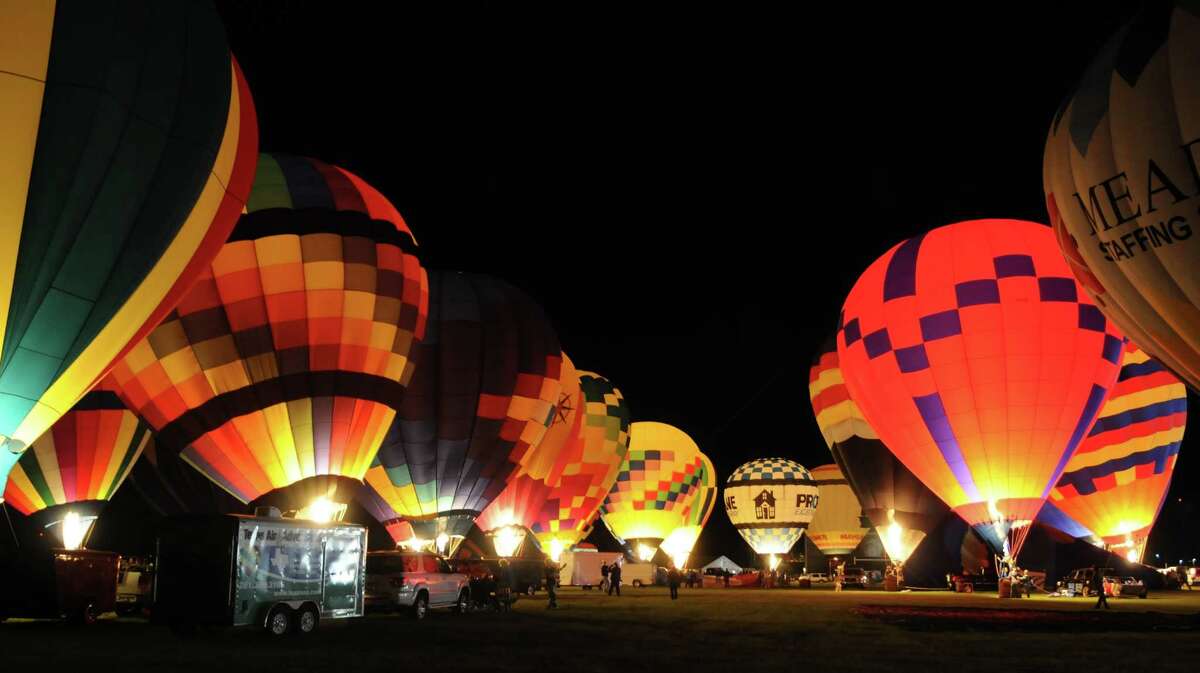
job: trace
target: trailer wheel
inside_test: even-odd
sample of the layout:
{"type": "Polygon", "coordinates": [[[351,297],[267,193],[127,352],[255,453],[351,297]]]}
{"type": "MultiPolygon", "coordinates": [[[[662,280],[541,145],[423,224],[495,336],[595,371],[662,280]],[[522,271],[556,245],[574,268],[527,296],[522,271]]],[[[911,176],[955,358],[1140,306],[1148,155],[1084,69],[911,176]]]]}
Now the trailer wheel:
{"type": "Polygon", "coordinates": [[[264,625],[266,632],[273,636],[281,636],[287,634],[292,630],[293,620],[293,613],[291,609],[285,605],[280,604],[272,608],[268,615],[264,625]]]}
{"type": "Polygon", "coordinates": [[[68,617],[69,622],[77,626],[85,626],[94,624],[98,618],[98,613],[93,602],[86,602],[82,607],[77,610],[68,617]]]}
{"type": "Polygon", "coordinates": [[[967,582],[962,584],[962,591],[965,593],[973,593],[975,588],[973,583],[967,582]]]}
{"type": "Polygon", "coordinates": [[[300,610],[295,620],[296,629],[299,634],[306,635],[311,633],[317,630],[319,623],[319,614],[315,606],[311,604],[306,604],[300,610]]]}
{"type": "Polygon", "coordinates": [[[635,588],[641,588],[643,585],[641,581],[639,580],[633,580],[632,585],[635,588]]]}

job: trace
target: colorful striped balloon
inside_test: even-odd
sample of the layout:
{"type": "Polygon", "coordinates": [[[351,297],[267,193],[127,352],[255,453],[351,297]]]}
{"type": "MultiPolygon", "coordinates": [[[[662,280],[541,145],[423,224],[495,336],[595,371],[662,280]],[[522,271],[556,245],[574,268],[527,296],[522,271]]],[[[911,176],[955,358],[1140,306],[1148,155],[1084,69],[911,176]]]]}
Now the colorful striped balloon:
{"type": "Polygon", "coordinates": [[[125,407],[114,391],[110,379],[105,379],[38,439],[11,471],[5,493],[5,501],[24,514],[91,501],[108,501],[121,484],[151,437],[150,428],[125,407]]]}
{"type": "Polygon", "coordinates": [[[122,399],[157,430],[159,449],[182,451],[182,458],[245,503],[281,489],[277,504],[299,508],[321,495],[354,496],[385,435],[414,370],[409,351],[424,332],[428,303],[428,277],[417,258],[415,241],[403,219],[382,195],[350,172],[312,159],[264,154],[247,209],[232,235],[176,310],[112,370],[122,399]]]}
{"type": "Polygon", "coordinates": [[[414,348],[416,372],[398,407],[398,413],[368,474],[360,500],[380,522],[390,527],[397,542],[414,538],[429,540],[445,539],[454,547],[467,535],[475,519],[508,486],[511,476],[526,466],[539,472],[545,468],[541,458],[531,458],[557,414],[561,383],[562,354],[557,335],[541,307],[523,292],[499,279],[479,274],[438,271],[430,278],[429,329],[426,338],[414,348]]]}
{"type": "Polygon", "coordinates": [[[219,16],[210,3],[163,0],[114,3],[62,0],[55,2],[6,2],[0,5],[0,200],[0,484],[23,451],[84,396],[120,357],[170,312],[224,243],[244,206],[255,169],[258,135],[253,104],[244,78],[231,55],[219,16]]]}
{"type": "Polygon", "coordinates": [[[675,529],[663,542],[661,547],[672,559],[677,569],[685,569],[690,556],[714,509],[718,491],[718,479],[715,467],[707,455],[701,454],[704,468],[698,488],[694,491],[693,500],[689,507],[689,513],[683,525],[675,529]]]}
{"type": "Polygon", "coordinates": [[[1183,383],[1158,362],[1130,342],[1126,346],[1122,369],[1114,389],[1089,435],[1072,457],[1050,495],[1050,503],[1097,536],[1110,548],[1119,550],[1130,560],[1140,562],[1151,529],[1166,496],[1185,429],[1187,412],[1186,389],[1183,383]]]}

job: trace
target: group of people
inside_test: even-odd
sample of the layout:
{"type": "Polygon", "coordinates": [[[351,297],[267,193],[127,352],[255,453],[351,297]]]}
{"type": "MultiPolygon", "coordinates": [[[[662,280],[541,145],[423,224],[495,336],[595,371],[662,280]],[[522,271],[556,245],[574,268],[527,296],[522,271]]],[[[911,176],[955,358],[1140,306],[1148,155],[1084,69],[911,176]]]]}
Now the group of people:
{"type": "Polygon", "coordinates": [[[618,561],[610,565],[604,562],[601,566],[601,591],[605,591],[611,596],[615,590],[617,596],[621,595],[620,589],[621,583],[621,563],[618,561]]]}

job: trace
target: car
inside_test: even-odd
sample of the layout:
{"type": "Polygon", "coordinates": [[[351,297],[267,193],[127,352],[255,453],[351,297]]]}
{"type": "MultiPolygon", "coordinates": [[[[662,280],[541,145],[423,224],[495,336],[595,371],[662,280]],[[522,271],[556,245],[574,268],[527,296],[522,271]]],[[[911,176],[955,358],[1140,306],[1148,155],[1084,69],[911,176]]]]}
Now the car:
{"type": "Polygon", "coordinates": [[[121,556],[118,565],[118,581],[115,610],[118,616],[128,616],[142,613],[148,609],[152,601],[152,594],[154,571],[154,563],[150,557],[121,556]]]}
{"type": "Polygon", "coordinates": [[[797,580],[807,580],[812,583],[828,583],[832,581],[832,579],[827,573],[806,573],[798,576],[797,580]]]}
{"type": "Polygon", "coordinates": [[[1133,596],[1143,599],[1147,598],[1148,593],[1147,588],[1142,580],[1131,576],[1120,576],[1115,573],[1111,574],[1105,573],[1103,580],[1103,588],[1106,596],[1116,597],[1133,596]]]}
{"type": "Polygon", "coordinates": [[[449,608],[458,613],[466,612],[470,603],[470,584],[467,575],[454,571],[443,558],[429,552],[397,551],[376,551],[367,553],[365,607],[370,612],[393,611],[408,611],[416,620],[424,619],[431,608],[449,608]]]}
{"type": "Polygon", "coordinates": [[[843,588],[867,588],[869,581],[869,577],[866,571],[860,567],[845,567],[840,576],[843,588]]]}
{"type": "Polygon", "coordinates": [[[972,593],[976,591],[997,591],[999,586],[998,580],[994,575],[990,575],[971,573],[957,573],[947,575],[947,579],[949,587],[952,591],[963,593],[972,593]]]}
{"type": "MultiPolygon", "coordinates": [[[[448,561],[451,568],[456,572],[466,575],[469,579],[472,599],[479,604],[486,604],[496,589],[496,580],[503,577],[501,559],[477,558],[475,559],[453,559],[448,561]]],[[[531,558],[516,558],[505,560],[511,571],[512,595],[511,601],[515,602],[517,595],[533,596],[544,585],[545,573],[545,561],[531,558]]]]}

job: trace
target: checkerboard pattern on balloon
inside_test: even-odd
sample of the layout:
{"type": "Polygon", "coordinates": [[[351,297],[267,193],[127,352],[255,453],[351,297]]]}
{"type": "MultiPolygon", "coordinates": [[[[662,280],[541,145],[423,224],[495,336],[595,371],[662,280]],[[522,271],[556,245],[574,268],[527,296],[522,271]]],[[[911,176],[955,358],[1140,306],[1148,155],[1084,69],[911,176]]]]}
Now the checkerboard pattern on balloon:
{"type": "Polygon", "coordinates": [[[778,457],[753,460],[739,467],[729,478],[729,483],[744,481],[772,480],[792,482],[812,482],[812,477],[809,471],[797,462],[785,458],[778,457]]]}
{"type": "Polygon", "coordinates": [[[239,499],[248,500],[307,477],[329,474],[362,479],[389,425],[414,368],[409,355],[415,341],[423,335],[428,307],[428,279],[416,256],[412,236],[392,208],[378,219],[382,197],[348,172],[310,160],[277,158],[288,193],[290,209],[275,201],[263,201],[261,193],[279,189],[268,169],[256,183],[260,203],[270,205],[244,215],[231,237],[174,312],[114,368],[113,373],[123,400],[158,431],[158,441],[183,449],[183,457],[239,499]]]}
{"type": "Polygon", "coordinates": [[[670,450],[630,450],[614,485],[603,505],[604,511],[611,513],[633,510],[681,510],[690,503],[689,497],[700,485],[704,477],[704,461],[698,454],[682,465],[676,462],[675,452],[670,450]]]}

